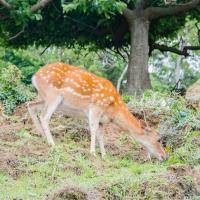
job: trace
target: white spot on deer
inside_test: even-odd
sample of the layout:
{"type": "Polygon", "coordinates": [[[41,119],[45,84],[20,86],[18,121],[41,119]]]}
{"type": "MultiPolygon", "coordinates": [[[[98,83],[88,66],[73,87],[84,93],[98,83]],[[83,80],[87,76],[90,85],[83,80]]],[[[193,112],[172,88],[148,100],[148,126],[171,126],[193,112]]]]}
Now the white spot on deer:
{"type": "Polygon", "coordinates": [[[112,96],[111,96],[108,98],[112,101],[114,101],[114,97],[112,96]]]}
{"type": "Polygon", "coordinates": [[[104,89],[104,86],[102,84],[98,84],[98,86],[102,89],[104,89]]]}
{"type": "Polygon", "coordinates": [[[68,87],[63,90],[69,93],[73,93],[74,91],[72,88],[68,87]]]}
{"type": "Polygon", "coordinates": [[[94,91],[99,92],[101,92],[101,89],[94,89],[94,91]]]}
{"type": "Polygon", "coordinates": [[[77,87],[80,87],[80,85],[76,82],[74,80],[73,84],[77,87]]]}

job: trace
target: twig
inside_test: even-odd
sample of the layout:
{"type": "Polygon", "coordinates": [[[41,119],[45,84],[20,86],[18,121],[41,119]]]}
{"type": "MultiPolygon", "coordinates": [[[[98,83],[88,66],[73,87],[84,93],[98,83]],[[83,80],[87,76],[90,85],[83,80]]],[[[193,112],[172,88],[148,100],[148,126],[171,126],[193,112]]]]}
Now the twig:
{"type": "Polygon", "coordinates": [[[24,33],[25,26],[24,28],[23,26],[23,29],[15,35],[11,37],[8,39],[9,41],[15,39],[21,35],[23,33],[24,33]]]}
{"type": "Polygon", "coordinates": [[[42,56],[45,52],[51,45],[50,43],[39,55],[42,56]]]}

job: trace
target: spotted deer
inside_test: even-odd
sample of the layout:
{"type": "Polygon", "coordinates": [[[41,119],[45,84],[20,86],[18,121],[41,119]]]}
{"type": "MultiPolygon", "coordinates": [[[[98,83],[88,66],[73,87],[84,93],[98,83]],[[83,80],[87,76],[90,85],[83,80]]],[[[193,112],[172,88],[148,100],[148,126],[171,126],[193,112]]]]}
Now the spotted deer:
{"type": "Polygon", "coordinates": [[[55,63],[46,65],[40,69],[32,78],[32,82],[38,93],[38,101],[34,103],[29,103],[28,109],[32,119],[38,131],[45,136],[46,135],[48,143],[54,146],[54,141],[51,134],[48,123],[53,113],[57,110],[61,110],[69,116],[76,117],[84,117],[88,118],[89,126],[91,137],[90,152],[95,156],[95,147],[96,139],[98,140],[102,157],[106,154],[104,146],[102,124],[111,122],[117,125],[122,130],[127,133],[134,139],[140,143],[146,148],[150,155],[154,155],[157,159],[162,160],[166,158],[166,154],[159,140],[159,135],[157,132],[141,127],[140,123],[129,111],[111,82],[94,74],[74,66],[62,63],[55,63]],[[38,111],[41,112],[39,119],[37,116],[38,111]]]}

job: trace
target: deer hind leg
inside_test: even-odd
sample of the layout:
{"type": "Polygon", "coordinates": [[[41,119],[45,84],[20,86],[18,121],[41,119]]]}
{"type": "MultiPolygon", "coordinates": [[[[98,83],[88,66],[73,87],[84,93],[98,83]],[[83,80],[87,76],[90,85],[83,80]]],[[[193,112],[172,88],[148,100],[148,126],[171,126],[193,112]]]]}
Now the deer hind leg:
{"type": "Polygon", "coordinates": [[[105,148],[104,145],[104,132],[103,125],[101,124],[99,124],[99,128],[97,132],[97,137],[99,144],[102,158],[104,159],[106,154],[105,148]]]}
{"type": "Polygon", "coordinates": [[[99,127],[100,119],[103,112],[102,113],[102,109],[99,108],[94,106],[91,106],[90,110],[89,108],[89,126],[91,135],[91,139],[90,152],[92,154],[95,156],[96,156],[95,152],[96,140],[96,135],[98,131],[99,127]]]}
{"type": "Polygon", "coordinates": [[[63,98],[60,96],[45,102],[45,106],[44,109],[41,114],[40,119],[42,127],[47,138],[48,144],[51,145],[55,145],[52,135],[49,128],[49,123],[48,123],[52,115],[56,110],[61,102],[63,98]]]}
{"type": "Polygon", "coordinates": [[[40,101],[36,102],[32,102],[28,103],[28,110],[34,125],[35,125],[37,131],[44,136],[44,132],[42,128],[41,124],[38,118],[37,113],[41,111],[44,104],[44,101],[40,101]]]}

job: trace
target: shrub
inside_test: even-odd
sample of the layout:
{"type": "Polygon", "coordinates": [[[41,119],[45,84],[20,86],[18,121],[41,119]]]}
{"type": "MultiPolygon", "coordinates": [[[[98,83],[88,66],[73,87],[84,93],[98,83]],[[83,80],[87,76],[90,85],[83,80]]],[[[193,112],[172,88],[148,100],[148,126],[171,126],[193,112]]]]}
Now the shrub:
{"type": "Polygon", "coordinates": [[[0,100],[2,101],[4,108],[4,112],[7,114],[11,114],[16,106],[21,103],[23,103],[27,101],[32,99],[34,97],[34,93],[32,91],[30,86],[26,86],[21,82],[22,76],[21,71],[14,65],[8,65],[10,66],[0,68],[0,100]]]}

